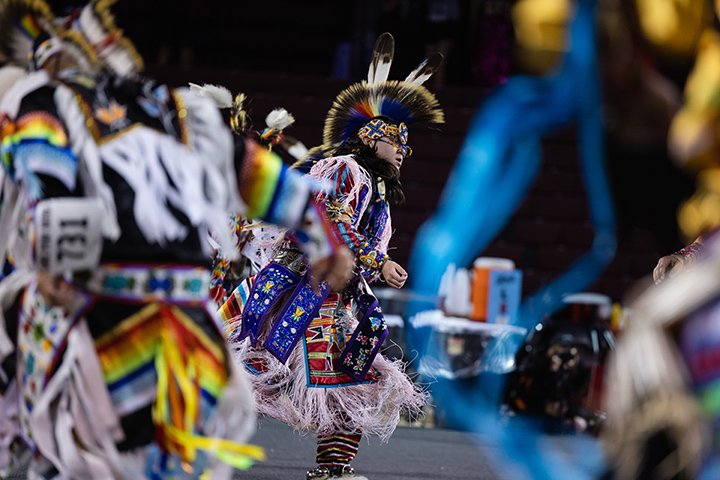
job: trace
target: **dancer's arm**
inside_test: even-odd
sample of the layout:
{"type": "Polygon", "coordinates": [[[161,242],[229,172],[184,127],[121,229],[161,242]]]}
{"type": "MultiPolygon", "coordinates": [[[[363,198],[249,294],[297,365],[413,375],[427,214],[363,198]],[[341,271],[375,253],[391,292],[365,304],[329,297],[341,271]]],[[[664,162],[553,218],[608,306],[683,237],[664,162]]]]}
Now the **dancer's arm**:
{"type": "Polygon", "coordinates": [[[656,284],[661,282],[667,278],[671,278],[681,272],[689,265],[695,262],[702,253],[704,249],[702,238],[700,237],[689,245],[672,254],[661,257],[653,271],[653,279],[656,284]]]}
{"type": "Polygon", "coordinates": [[[362,185],[356,189],[356,184],[359,180],[351,172],[346,163],[339,163],[330,176],[332,187],[331,191],[319,195],[317,200],[325,202],[329,218],[335,223],[343,241],[351,249],[355,256],[356,263],[364,272],[366,276],[375,277],[379,276],[388,262],[395,264],[386,253],[372,245],[366,235],[357,228],[358,219],[362,214],[361,210],[364,196],[369,194],[369,185],[362,185]]]}

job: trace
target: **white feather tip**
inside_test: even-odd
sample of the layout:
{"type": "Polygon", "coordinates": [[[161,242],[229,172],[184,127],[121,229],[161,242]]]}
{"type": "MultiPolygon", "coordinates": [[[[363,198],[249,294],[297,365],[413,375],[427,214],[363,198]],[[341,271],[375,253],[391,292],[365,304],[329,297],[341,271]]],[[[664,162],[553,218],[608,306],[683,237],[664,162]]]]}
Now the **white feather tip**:
{"type": "Polygon", "coordinates": [[[206,97],[214,101],[219,108],[230,108],[233,104],[233,98],[231,93],[226,87],[209,84],[205,84],[201,86],[193,83],[189,83],[190,90],[201,96],[206,97]]]}
{"type": "Polygon", "coordinates": [[[283,108],[275,109],[268,114],[266,118],[266,126],[271,129],[278,131],[281,131],[293,124],[295,121],[293,115],[283,108]]]}
{"type": "Polygon", "coordinates": [[[424,83],[438,70],[444,59],[443,55],[438,52],[432,54],[417,66],[407,77],[404,81],[417,85],[421,85],[424,83]]]}
{"type": "Polygon", "coordinates": [[[371,62],[369,67],[367,80],[369,84],[378,84],[387,81],[394,54],[394,38],[390,33],[386,32],[378,37],[375,44],[371,62]]]}

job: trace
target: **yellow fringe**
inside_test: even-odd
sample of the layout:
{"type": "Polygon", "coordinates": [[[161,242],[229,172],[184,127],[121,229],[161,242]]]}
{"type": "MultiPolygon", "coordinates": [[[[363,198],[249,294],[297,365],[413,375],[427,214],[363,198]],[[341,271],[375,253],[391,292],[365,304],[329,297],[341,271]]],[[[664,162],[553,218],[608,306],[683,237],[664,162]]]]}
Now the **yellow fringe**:
{"type": "Polygon", "coordinates": [[[170,331],[163,331],[161,347],[155,360],[158,377],[158,396],[153,408],[153,417],[157,426],[162,429],[169,443],[180,446],[181,451],[177,452],[185,463],[192,463],[196,458],[198,450],[202,450],[237,469],[249,469],[255,461],[265,461],[264,449],[252,445],[240,444],[230,440],[218,438],[211,438],[192,433],[199,414],[198,374],[200,370],[192,355],[184,361],[178,347],[178,343],[170,331]],[[184,406],[182,429],[172,424],[171,413],[168,408],[167,400],[172,379],[180,389],[184,406]]]}

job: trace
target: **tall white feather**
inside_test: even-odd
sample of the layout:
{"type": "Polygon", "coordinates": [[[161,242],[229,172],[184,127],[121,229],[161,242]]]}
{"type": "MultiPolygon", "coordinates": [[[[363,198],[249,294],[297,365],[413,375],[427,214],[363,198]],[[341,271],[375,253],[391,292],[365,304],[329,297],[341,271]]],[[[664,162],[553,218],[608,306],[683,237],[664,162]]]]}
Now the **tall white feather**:
{"type": "MultiPolygon", "coordinates": [[[[105,67],[120,76],[129,76],[137,72],[137,66],[128,51],[120,46],[117,42],[98,50],[97,53],[105,67]]],[[[110,32],[105,28],[95,13],[94,5],[98,2],[94,2],[85,6],[82,10],[78,19],[79,30],[91,45],[97,45],[102,43],[107,37],[110,32]]]]}
{"type": "Polygon", "coordinates": [[[108,33],[95,15],[92,4],[85,6],[82,10],[78,19],[81,32],[88,40],[93,45],[94,45],[104,40],[108,33]]]}
{"type": "Polygon", "coordinates": [[[233,98],[231,92],[226,88],[222,86],[209,84],[205,84],[201,86],[193,83],[189,83],[190,90],[200,96],[207,97],[215,102],[218,108],[230,108],[233,104],[233,98]]]}
{"type": "Polygon", "coordinates": [[[378,37],[375,44],[373,54],[368,72],[368,84],[378,84],[387,81],[394,54],[394,38],[390,33],[386,32],[378,37]]]}
{"type": "Polygon", "coordinates": [[[404,81],[417,85],[421,85],[427,81],[437,70],[442,63],[444,56],[439,53],[433,53],[416,67],[407,77],[404,81]]]}

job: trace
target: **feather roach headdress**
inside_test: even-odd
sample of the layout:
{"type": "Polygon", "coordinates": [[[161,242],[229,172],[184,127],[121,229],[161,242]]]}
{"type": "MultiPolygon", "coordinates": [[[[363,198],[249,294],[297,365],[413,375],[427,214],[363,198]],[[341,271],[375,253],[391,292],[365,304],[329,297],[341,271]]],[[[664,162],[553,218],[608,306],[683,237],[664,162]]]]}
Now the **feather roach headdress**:
{"type": "Polygon", "coordinates": [[[118,0],[93,0],[83,8],[76,10],[62,21],[64,29],[78,32],[94,50],[98,58],[106,68],[116,75],[127,76],[143,71],[144,66],[142,58],[133,44],[116,25],[114,17],[109,9],[118,0]]]}
{"type": "Polygon", "coordinates": [[[433,54],[425,60],[402,81],[387,80],[394,53],[394,40],[391,34],[383,33],[376,41],[367,80],[352,85],[341,92],[336,98],[326,118],[323,135],[323,150],[328,151],[338,146],[347,140],[356,136],[367,123],[378,117],[386,117],[392,120],[396,126],[406,125],[419,121],[431,123],[444,123],[444,114],[435,96],[421,85],[430,78],[442,62],[443,58],[439,53],[433,54]]]}
{"type": "Polygon", "coordinates": [[[57,27],[55,19],[48,5],[42,0],[0,0],[0,62],[18,66],[28,70],[35,70],[39,68],[51,58],[60,53],[71,56],[81,70],[86,71],[94,71],[98,65],[96,55],[92,48],[77,31],[63,30],[57,27]]]}
{"type": "Polygon", "coordinates": [[[0,53],[3,63],[10,63],[28,69],[32,69],[33,51],[37,43],[54,32],[54,28],[52,24],[53,16],[47,4],[42,1],[20,0],[2,0],[0,4],[0,53]]]}

